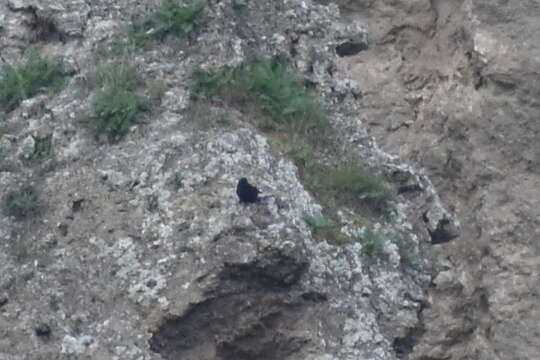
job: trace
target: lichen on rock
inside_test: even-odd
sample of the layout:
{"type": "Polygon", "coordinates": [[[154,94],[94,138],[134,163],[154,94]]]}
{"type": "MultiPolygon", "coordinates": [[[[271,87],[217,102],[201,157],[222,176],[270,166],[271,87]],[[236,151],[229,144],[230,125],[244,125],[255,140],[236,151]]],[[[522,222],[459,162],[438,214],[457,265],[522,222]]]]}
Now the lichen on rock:
{"type": "Polygon", "coordinates": [[[62,35],[60,40],[42,40],[44,52],[61,57],[77,76],[58,94],[41,94],[39,105],[32,99],[5,115],[7,124],[14,127],[0,140],[0,150],[6,149],[17,170],[0,172],[0,195],[23,180],[33,180],[47,204],[43,214],[24,224],[1,218],[0,270],[11,278],[1,282],[0,294],[8,292],[7,301],[1,306],[6,331],[0,340],[1,356],[14,357],[24,353],[48,358],[159,359],[397,359],[396,339],[406,339],[422,325],[418,315],[426,301],[424,291],[437,267],[422,255],[441,223],[458,228],[457,222],[443,206],[428,176],[380,150],[357,115],[361,87],[336,68],[336,47],[348,41],[367,48],[367,29],[360,23],[342,24],[338,7],[297,0],[251,2],[233,6],[232,1],[208,1],[206,27],[184,39],[166,38],[145,49],[126,48],[143,81],[160,80],[167,89],[159,105],[146,105],[140,121],[130,126],[123,139],[111,145],[93,138],[85,116],[101,86],[91,79],[99,65],[93,55],[100,45],[114,44],[115,37],[130,24],[131,17],[143,17],[159,6],[124,0],[112,4],[105,2],[55,4],[13,1],[0,5],[14,17],[0,45],[8,49],[9,61],[19,59],[30,38],[15,36],[15,29],[23,26],[29,8],[38,16],[45,11],[62,35]],[[347,240],[361,232],[360,222],[381,230],[385,238],[381,259],[366,257],[359,241],[339,245],[313,236],[305,218],[323,212],[316,195],[307,191],[293,162],[274,145],[272,137],[256,128],[244,109],[223,105],[224,114],[211,107],[192,110],[191,76],[194,66],[214,70],[239,65],[260,54],[267,57],[282,56],[289,60],[331,114],[330,121],[344,148],[402,188],[413,189],[414,196],[397,196],[389,217],[367,218],[348,208],[340,209],[339,232],[347,240]],[[35,134],[50,136],[57,167],[45,170],[24,162],[35,134]],[[235,192],[236,183],[246,176],[265,194],[257,204],[241,204],[235,192]],[[51,336],[29,342],[27,336],[37,316],[46,314],[51,336]]]}

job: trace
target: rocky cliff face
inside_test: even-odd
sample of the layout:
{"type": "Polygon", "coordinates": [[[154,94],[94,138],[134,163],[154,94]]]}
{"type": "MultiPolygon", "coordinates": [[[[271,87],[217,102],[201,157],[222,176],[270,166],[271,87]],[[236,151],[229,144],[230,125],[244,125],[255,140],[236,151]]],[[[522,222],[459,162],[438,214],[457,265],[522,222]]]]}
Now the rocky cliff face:
{"type": "MultiPolygon", "coordinates": [[[[437,269],[428,259],[426,248],[455,236],[458,225],[443,207],[428,177],[378,149],[357,116],[359,88],[336,68],[337,54],[353,54],[367,47],[365,28],[357,23],[347,25],[340,21],[338,8],[300,1],[252,2],[210,1],[204,5],[204,27],[180,26],[186,37],[164,36],[148,46],[142,44],[164,28],[160,21],[172,12],[163,11],[150,22],[139,22],[160,7],[159,3],[130,1],[54,2],[9,0],[0,2],[0,45],[6,73],[17,87],[1,87],[10,106],[3,106],[0,182],[3,205],[0,227],[0,359],[9,359],[355,359],[394,359],[408,355],[423,326],[420,313],[427,303],[424,291],[437,269]],[[340,146],[353,158],[362,159],[384,177],[395,193],[387,217],[367,217],[348,207],[339,208],[336,234],[344,243],[313,237],[306,220],[322,213],[315,194],[307,193],[290,158],[254,125],[254,114],[228,104],[197,108],[192,95],[192,73],[196,66],[205,69],[220,69],[246,62],[254,51],[264,57],[285,56],[329,110],[329,119],[340,146]],[[60,60],[68,83],[60,92],[28,91],[32,72],[19,68],[30,45],[37,45],[43,57],[60,60]],[[142,107],[146,116],[134,123],[107,124],[108,137],[95,136],[91,121],[128,118],[132,111],[139,111],[138,99],[142,96],[155,101],[142,107]],[[240,204],[234,190],[239,178],[246,176],[266,194],[258,204],[240,204]],[[98,102],[110,105],[111,98],[119,102],[119,107],[91,112],[98,102]],[[372,244],[355,240],[369,225],[372,244]],[[367,246],[377,246],[378,258],[367,257],[367,246]],[[132,39],[133,23],[139,24],[145,30],[132,39]],[[141,78],[122,75],[128,69],[141,78]]],[[[349,203],[366,201],[359,197],[349,203]]]]}
{"type": "Polygon", "coordinates": [[[426,330],[411,356],[416,359],[535,359],[540,352],[536,339],[538,332],[538,251],[539,188],[538,167],[540,156],[536,143],[539,139],[538,106],[540,64],[538,60],[539,9],[535,2],[527,1],[516,3],[485,1],[344,1],[340,2],[343,18],[363,21],[369,26],[370,48],[354,57],[345,57],[339,64],[358,81],[363,91],[359,116],[363,118],[383,148],[427,169],[441,196],[462,221],[462,235],[456,241],[434,248],[446,269],[437,276],[430,291],[430,307],[423,312],[426,330]]]}
{"type": "Polygon", "coordinates": [[[0,120],[0,193],[3,203],[0,231],[0,359],[178,359],[217,360],[250,359],[534,359],[536,354],[538,261],[535,241],[538,194],[537,162],[536,81],[535,6],[532,2],[493,5],[486,1],[343,1],[337,5],[293,0],[261,2],[235,0],[206,2],[204,10],[205,23],[185,37],[166,36],[146,47],[137,42],[161,30],[150,24],[139,38],[130,38],[130,29],[161,6],[159,2],[1,0],[0,5],[0,54],[5,64],[20,64],[30,46],[37,45],[44,56],[61,60],[68,84],[58,93],[37,91],[12,109],[4,108],[0,120]],[[338,208],[338,233],[344,244],[314,234],[308,218],[322,214],[317,192],[308,192],[296,164],[271,133],[261,131],[247,106],[216,102],[208,108],[196,108],[192,90],[194,68],[219,69],[244,63],[254,56],[284,56],[329,111],[334,140],[344,152],[372,166],[393,191],[390,215],[374,217],[359,213],[353,205],[338,208]],[[123,139],[112,144],[95,138],[87,116],[100,92],[99,67],[120,61],[137,70],[139,94],[153,101],[123,139]],[[266,195],[259,204],[241,205],[234,191],[239,178],[246,176],[266,195]],[[368,227],[382,237],[380,258],[366,256],[367,244],[353,240],[368,227]],[[6,207],[6,199],[26,185],[24,202],[6,207]],[[35,190],[41,204],[25,217],[12,210],[33,204],[35,190]]]}

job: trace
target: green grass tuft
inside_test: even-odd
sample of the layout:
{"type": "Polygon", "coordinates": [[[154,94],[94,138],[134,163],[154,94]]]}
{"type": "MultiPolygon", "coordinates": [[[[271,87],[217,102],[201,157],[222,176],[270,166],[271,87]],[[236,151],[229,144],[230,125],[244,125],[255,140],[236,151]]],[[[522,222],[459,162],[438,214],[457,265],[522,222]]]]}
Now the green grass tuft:
{"type": "Polygon", "coordinates": [[[213,96],[217,94],[222,94],[226,97],[234,97],[241,102],[249,101],[255,104],[271,122],[265,121],[260,123],[265,129],[278,130],[285,130],[291,133],[300,134],[316,131],[321,131],[329,127],[326,109],[304,85],[300,77],[288,69],[284,61],[278,58],[267,60],[259,60],[233,69],[229,68],[214,72],[196,69],[193,74],[194,85],[192,91],[196,98],[213,96]]]}
{"type": "Polygon", "coordinates": [[[409,248],[407,244],[403,241],[397,242],[400,259],[400,263],[415,270],[421,270],[421,265],[418,254],[413,249],[409,248]]]}
{"type": "Polygon", "coordinates": [[[4,198],[4,210],[7,215],[12,216],[18,219],[23,219],[40,213],[42,207],[35,187],[29,185],[25,185],[19,189],[8,193],[4,198]]]}
{"type": "Polygon", "coordinates": [[[53,156],[53,151],[52,136],[48,136],[43,138],[35,139],[35,146],[34,151],[31,158],[33,160],[41,160],[49,158],[53,156]]]}
{"type": "Polygon", "coordinates": [[[163,40],[167,35],[182,36],[188,36],[203,25],[206,20],[204,16],[205,0],[197,0],[187,4],[181,4],[177,1],[173,0],[167,0],[164,4],[145,20],[133,24],[129,35],[131,42],[137,47],[146,47],[154,40],[163,40]]]}
{"type": "Polygon", "coordinates": [[[11,111],[17,107],[23,100],[31,97],[44,90],[54,93],[60,91],[65,84],[65,76],[59,64],[55,62],[42,58],[36,51],[32,51],[24,64],[14,67],[7,65],[3,67],[0,73],[0,107],[7,112],[11,111]]]}
{"type": "Polygon", "coordinates": [[[141,82],[141,80],[136,67],[132,65],[128,62],[123,60],[124,61],[115,62],[111,64],[101,66],[95,71],[89,74],[86,79],[86,87],[90,89],[108,87],[119,88],[127,90],[134,90],[141,82]]]}
{"type": "Polygon", "coordinates": [[[227,68],[217,71],[208,71],[196,66],[192,74],[193,85],[191,90],[194,97],[198,99],[203,98],[208,98],[220,93],[224,88],[233,86],[235,79],[234,80],[236,69],[227,68]]]}
{"type": "Polygon", "coordinates": [[[357,240],[361,243],[362,247],[362,252],[371,258],[376,257],[381,258],[384,254],[384,246],[386,241],[381,233],[368,228],[362,233],[356,235],[357,240]]]}
{"type": "Polygon", "coordinates": [[[138,114],[146,107],[141,99],[134,93],[125,89],[110,86],[104,89],[96,98],[93,104],[93,113],[92,117],[95,121],[95,133],[97,138],[105,137],[112,143],[117,142],[123,138],[128,132],[131,126],[138,122],[138,114]]]}
{"type": "Polygon", "coordinates": [[[314,216],[310,216],[306,217],[306,221],[312,228],[317,229],[321,229],[331,227],[335,225],[335,223],[330,219],[322,215],[318,215],[314,216]]]}
{"type": "Polygon", "coordinates": [[[382,210],[386,203],[391,197],[391,193],[382,183],[379,177],[374,174],[373,170],[361,165],[355,161],[343,164],[333,172],[329,174],[328,185],[340,193],[350,195],[362,200],[366,201],[382,210]]]}
{"type": "Polygon", "coordinates": [[[259,105],[276,123],[301,132],[308,130],[314,127],[325,127],[327,123],[327,117],[325,109],[304,85],[299,77],[294,73],[288,70],[285,64],[281,60],[276,59],[256,62],[247,66],[242,73],[241,86],[247,94],[250,94],[259,105]]]}
{"type": "Polygon", "coordinates": [[[107,140],[112,143],[118,142],[128,133],[130,128],[140,120],[140,115],[142,111],[147,110],[148,106],[146,102],[137,92],[138,87],[141,83],[141,79],[135,67],[131,65],[126,61],[122,61],[103,66],[93,73],[88,76],[86,85],[89,89],[100,88],[99,92],[93,102],[88,119],[97,139],[103,140],[107,140]]]}

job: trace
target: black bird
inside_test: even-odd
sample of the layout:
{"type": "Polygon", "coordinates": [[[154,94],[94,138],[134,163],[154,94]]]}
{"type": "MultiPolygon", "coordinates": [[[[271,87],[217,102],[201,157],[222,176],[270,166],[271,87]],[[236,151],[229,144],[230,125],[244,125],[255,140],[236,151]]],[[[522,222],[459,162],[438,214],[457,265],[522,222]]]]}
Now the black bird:
{"type": "Polygon", "coordinates": [[[257,188],[248,183],[247,178],[241,178],[238,183],[236,190],[236,192],[239,198],[241,203],[254,203],[260,200],[258,196],[260,192],[257,188]]]}

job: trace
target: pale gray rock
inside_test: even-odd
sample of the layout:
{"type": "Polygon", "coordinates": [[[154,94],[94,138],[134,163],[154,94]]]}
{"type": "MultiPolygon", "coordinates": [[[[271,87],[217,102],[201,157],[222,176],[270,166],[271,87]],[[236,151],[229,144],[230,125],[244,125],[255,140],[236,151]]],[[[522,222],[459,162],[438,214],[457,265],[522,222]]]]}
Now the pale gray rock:
{"type": "MultiPolygon", "coordinates": [[[[52,135],[58,168],[47,172],[18,161],[18,172],[0,172],[0,196],[24,181],[34,180],[45,203],[42,216],[29,223],[1,219],[0,273],[12,276],[3,286],[15,289],[2,307],[2,333],[0,347],[11,359],[23,354],[50,359],[235,359],[247,356],[272,359],[394,360],[412,351],[408,347],[423,325],[418,316],[427,301],[424,291],[438,267],[422,256],[441,222],[459,228],[426,175],[380,149],[367,130],[358,101],[365,85],[351,80],[337,65],[336,47],[348,41],[367,49],[367,29],[359,22],[343,25],[337,5],[324,6],[305,1],[246,2],[237,15],[230,1],[211,2],[207,8],[208,26],[189,44],[159,44],[132,57],[143,78],[161,81],[168,86],[160,107],[116,144],[105,144],[95,140],[90,130],[81,124],[79,116],[89,109],[95,95],[80,88],[96,68],[93,56],[97,47],[129,23],[132,15],[145,16],[158,2],[40,2],[26,1],[2,2],[12,21],[0,41],[14,62],[34,37],[24,25],[30,7],[39,15],[51,16],[62,38],[45,43],[47,54],[65,59],[68,68],[79,73],[60,94],[36,96],[5,116],[7,122],[18,127],[2,137],[1,144],[18,155],[36,137],[52,135]],[[341,145],[406,191],[396,197],[394,214],[376,225],[386,239],[383,258],[368,259],[357,242],[342,247],[313,239],[305,216],[321,214],[321,207],[301,183],[294,163],[271,150],[268,140],[238,111],[229,112],[231,126],[220,128],[189,112],[191,71],[195,65],[211,70],[239,64],[250,57],[255,46],[261,53],[286,56],[311,83],[331,112],[331,122],[343,141],[341,145]],[[267,195],[259,204],[240,204],[234,188],[241,177],[247,177],[267,195]],[[47,343],[28,341],[29,324],[34,324],[39,314],[51,321],[51,337],[47,343]],[[417,266],[407,266],[402,244],[419,259],[417,266]],[[38,110],[43,106],[50,110],[44,115],[38,110]]],[[[342,209],[343,232],[352,236],[360,232],[351,209],[342,209]]]]}

